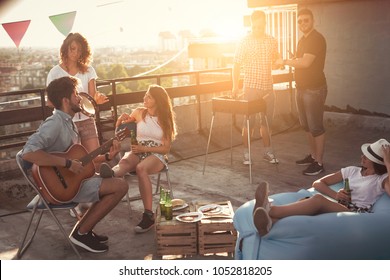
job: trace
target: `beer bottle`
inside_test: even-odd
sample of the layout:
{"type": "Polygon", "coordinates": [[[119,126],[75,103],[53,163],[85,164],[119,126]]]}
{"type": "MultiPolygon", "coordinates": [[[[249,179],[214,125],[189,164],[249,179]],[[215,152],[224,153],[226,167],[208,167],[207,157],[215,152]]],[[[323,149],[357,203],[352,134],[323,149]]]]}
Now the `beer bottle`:
{"type": "Polygon", "coordinates": [[[131,145],[138,145],[138,143],[134,130],[130,130],[130,133],[131,145]]]}
{"type": "Polygon", "coordinates": [[[165,205],[166,197],[166,193],[165,189],[161,186],[160,187],[160,202],[159,200],[160,208],[161,216],[165,216],[165,205]]]}
{"type": "Polygon", "coordinates": [[[348,203],[349,202],[351,202],[351,192],[349,184],[349,179],[347,178],[345,178],[344,183],[344,191],[348,193],[349,199],[348,203]]]}
{"type": "Polygon", "coordinates": [[[172,205],[171,198],[170,190],[166,190],[165,193],[166,194],[165,201],[165,219],[168,220],[172,220],[173,218],[173,209],[172,205]]]}
{"type": "Polygon", "coordinates": [[[344,186],[343,190],[349,195],[349,199],[348,201],[344,200],[340,200],[338,201],[339,203],[344,205],[348,207],[349,204],[351,200],[351,191],[349,185],[349,180],[350,179],[346,178],[344,180],[344,186]]]}

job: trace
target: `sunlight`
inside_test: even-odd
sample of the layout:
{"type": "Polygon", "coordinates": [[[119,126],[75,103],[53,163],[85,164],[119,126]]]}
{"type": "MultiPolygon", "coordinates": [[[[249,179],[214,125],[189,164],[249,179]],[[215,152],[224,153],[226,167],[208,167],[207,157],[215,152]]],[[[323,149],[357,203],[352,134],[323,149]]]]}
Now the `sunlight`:
{"type": "MultiPolygon", "coordinates": [[[[177,0],[166,0],[162,1],[152,0],[135,1],[131,0],[89,0],[83,1],[73,0],[63,1],[41,0],[41,5],[37,6],[33,0],[24,0],[6,9],[2,14],[1,23],[25,20],[31,20],[31,23],[20,45],[22,47],[60,47],[64,37],[47,18],[51,16],[73,11],[77,12],[71,32],[79,32],[87,38],[92,47],[123,46],[138,48],[148,46],[157,48],[159,44],[158,33],[167,31],[177,36],[181,30],[190,30],[196,37],[203,28],[212,30],[225,40],[237,39],[244,32],[243,17],[247,10],[245,1],[231,1],[227,6],[224,0],[199,0],[190,10],[187,1],[177,0]]],[[[0,47],[13,47],[14,45],[5,30],[0,29],[0,47]]]]}
{"type": "Polygon", "coordinates": [[[14,249],[12,249],[7,251],[1,252],[0,253],[0,260],[11,260],[16,258],[16,253],[17,255],[18,248],[14,249]]]}
{"type": "Polygon", "coordinates": [[[237,40],[241,38],[246,33],[246,29],[243,25],[235,26],[230,23],[232,22],[225,21],[224,22],[220,22],[220,24],[216,25],[213,29],[218,36],[221,40],[222,41],[228,41],[237,40]]]}

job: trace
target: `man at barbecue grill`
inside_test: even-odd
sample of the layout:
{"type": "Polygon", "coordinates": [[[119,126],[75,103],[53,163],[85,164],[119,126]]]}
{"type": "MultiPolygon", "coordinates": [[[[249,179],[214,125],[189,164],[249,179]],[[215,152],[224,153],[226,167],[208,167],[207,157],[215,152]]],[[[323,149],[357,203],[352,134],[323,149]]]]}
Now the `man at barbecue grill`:
{"type": "MultiPolygon", "coordinates": [[[[84,168],[81,162],[75,159],[61,157],[51,153],[58,152],[66,152],[72,145],[80,142],[78,131],[72,120],[73,116],[81,110],[80,103],[80,98],[77,92],[78,79],[71,77],[63,77],[54,80],[47,86],[47,94],[50,101],[54,106],[54,110],[53,115],[48,117],[41,125],[37,131],[28,139],[23,149],[22,156],[23,160],[34,164],[38,166],[54,166],[67,168],[72,172],[76,174],[82,173],[84,168]]],[[[128,184],[121,178],[110,178],[104,179],[99,176],[93,176],[82,181],[79,192],[71,201],[79,203],[89,202],[94,203],[75,225],[70,235],[70,240],[75,244],[91,252],[98,253],[108,251],[108,247],[105,243],[109,240],[107,236],[99,235],[93,230],[96,224],[112,210],[121,200],[128,190],[128,184]]],[[[120,145],[118,141],[114,140],[108,155],[112,158],[120,151],[120,145]]]]}
{"type": "MultiPolygon", "coordinates": [[[[244,77],[243,96],[245,100],[252,101],[258,99],[263,99],[266,103],[266,114],[267,118],[265,118],[263,113],[260,114],[261,118],[260,131],[264,147],[264,152],[263,159],[269,163],[276,164],[279,162],[275,155],[271,145],[271,133],[268,129],[272,127],[272,123],[274,112],[274,107],[275,97],[273,89],[272,68],[278,69],[282,66],[276,63],[282,61],[278,51],[276,39],[266,33],[266,16],[264,12],[257,10],[251,14],[251,25],[252,31],[242,39],[236,51],[234,60],[233,71],[233,86],[232,93],[234,97],[237,97],[239,92],[239,82],[241,67],[243,65],[244,77]]],[[[255,122],[255,114],[250,117],[250,123],[251,131],[249,132],[244,124],[242,132],[244,148],[244,157],[243,164],[251,164],[249,157],[248,142],[248,132],[252,135],[255,122]]]]}

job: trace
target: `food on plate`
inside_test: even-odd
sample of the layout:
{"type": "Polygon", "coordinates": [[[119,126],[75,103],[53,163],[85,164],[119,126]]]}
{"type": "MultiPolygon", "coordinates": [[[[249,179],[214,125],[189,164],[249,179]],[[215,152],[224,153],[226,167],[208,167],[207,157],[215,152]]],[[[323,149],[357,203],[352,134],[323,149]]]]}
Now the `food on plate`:
{"type": "Polygon", "coordinates": [[[200,206],[198,211],[206,215],[214,215],[218,214],[222,212],[222,207],[220,205],[216,204],[210,204],[202,206],[200,206]]]}
{"type": "Polygon", "coordinates": [[[200,221],[203,218],[203,214],[199,212],[187,212],[189,213],[184,213],[180,215],[176,216],[176,219],[182,222],[191,223],[200,221]]]}
{"type": "Polygon", "coordinates": [[[193,221],[200,216],[196,215],[187,215],[185,216],[181,216],[180,219],[184,220],[182,221],[186,221],[190,222],[188,221],[193,221]]]}
{"type": "Polygon", "coordinates": [[[202,213],[206,213],[217,209],[218,207],[218,205],[211,205],[213,206],[206,207],[201,210],[202,213]]]}
{"type": "Polygon", "coordinates": [[[171,200],[172,206],[173,208],[178,207],[180,207],[184,205],[185,203],[185,201],[181,199],[175,198],[177,199],[173,199],[171,200]]]}

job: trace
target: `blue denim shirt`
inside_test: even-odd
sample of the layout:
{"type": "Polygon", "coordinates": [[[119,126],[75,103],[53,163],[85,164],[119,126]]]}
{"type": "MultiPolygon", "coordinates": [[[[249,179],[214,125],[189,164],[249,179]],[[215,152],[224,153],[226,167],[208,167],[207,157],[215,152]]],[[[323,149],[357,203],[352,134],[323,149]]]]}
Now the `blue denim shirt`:
{"type": "Polygon", "coordinates": [[[79,137],[77,129],[72,120],[71,116],[64,112],[60,110],[54,110],[53,115],[49,117],[43,122],[35,133],[29,137],[23,149],[23,154],[30,152],[34,152],[38,150],[42,150],[46,152],[64,152],[72,145],[79,142],[79,137]]]}

